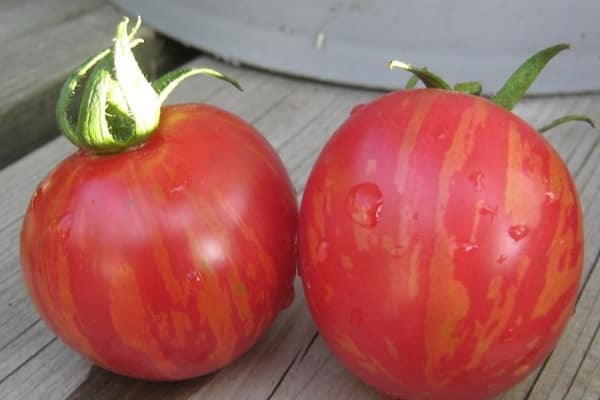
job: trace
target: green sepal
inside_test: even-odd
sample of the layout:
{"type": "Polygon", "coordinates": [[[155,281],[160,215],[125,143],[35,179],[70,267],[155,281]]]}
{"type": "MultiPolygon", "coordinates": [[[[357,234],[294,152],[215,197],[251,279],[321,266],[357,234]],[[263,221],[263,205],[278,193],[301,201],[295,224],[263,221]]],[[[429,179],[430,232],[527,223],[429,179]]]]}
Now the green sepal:
{"type": "Polygon", "coordinates": [[[414,66],[397,60],[393,60],[388,63],[389,69],[398,68],[410,72],[421,80],[426,87],[430,88],[434,88],[450,90],[451,86],[442,79],[442,78],[425,68],[419,68],[414,66]]]}
{"type": "Polygon", "coordinates": [[[405,89],[411,89],[415,87],[419,80],[419,79],[416,75],[412,75],[409,79],[405,85],[405,89]]]}
{"type": "Polygon", "coordinates": [[[493,96],[491,100],[498,105],[506,109],[511,110],[525,94],[547,63],[560,52],[566,49],[570,48],[569,44],[564,43],[546,48],[535,54],[525,61],[508,79],[501,89],[493,96]]]}
{"type": "MultiPolygon", "coordinates": [[[[135,134],[137,138],[143,139],[154,131],[158,125],[159,120],[161,103],[158,96],[142,72],[131,50],[129,42],[129,36],[127,32],[128,18],[124,18],[118,25],[113,52],[115,77],[128,107],[122,111],[125,113],[129,113],[135,122],[135,134]]],[[[134,28],[134,30],[138,29],[139,23],[134,28]]]]}
{"type": "Polygon", "coordinates": [[[453,86],[453,90],[459,92],[478,96],[481,94],[482,90],[482,84],[476,81],[467,81],[465,82],[461,82],[457,83],[453,86]]]}
{"type": "Polygon", "coordinates": [[[81,142],[79,136],[74,129],[73,124],[69,117],[69,106],[74,95],[81,81],[96,64],[110,53],[110,49],[105,49],[105,50],[90,58],[76,69],[67,79],[63,85],[59,94],[56,111],[56,119],[59,128],[70,141],[77,146],[80,146],[81,142]]]}
{"type": "Polygon", "coordinates": [[[94,148],[95,145],[111,139],[110,131],[109,131],[105,116],[107,100],[111,77],[109,72],[106,67],[106,59],[95,66],[91,73],[83,93],[80,104],[76,131],[84,134],[79,137],[82,148],[94,148]]]}
{"type": "Polygon", "coordinates": [[[570,115],[566,115],[562,117],[558,118],[554,120],[548,124],[538,129],[539,132],[542,133],[554,128],[565,123],[575,121],[580,121],[588,123],[592,128],[595,128],[595,124],[593,120],[589,117],[585,115],[579,114],[572,114],[570,115]]]}
{"type": "Polygon", "coordinates": [[[185,79],[191,76],[200,74],[207,75],[223,80],[231,84],[241,91],[243,90],[239,83],[235,80],[215,70],[207,68],[181,68],[169,72],[157,79],[152,84],[152,86],[159,95],[161,103],[164,102],[171,92],[185,79]]]}

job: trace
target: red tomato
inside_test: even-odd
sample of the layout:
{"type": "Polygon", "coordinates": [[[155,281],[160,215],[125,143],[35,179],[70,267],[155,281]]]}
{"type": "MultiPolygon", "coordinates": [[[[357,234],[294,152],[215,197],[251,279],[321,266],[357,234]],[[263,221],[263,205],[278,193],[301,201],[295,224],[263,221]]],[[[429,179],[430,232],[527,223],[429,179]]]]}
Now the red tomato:
{"type": "Polygon", "coordinates": [[[281,161],[265,139],[248,124],[231,114],[208,105],[179,105],[163,108],[159,128],[143,147],[112,155],[94,155],[80,150],[61,163],[39,186],[32,199],[26,214],[21,235],[21,255],[24,278],[32,299],[43,318],[61,339],[97,364],[119,373],[145,379],[174,380],[206,374],[223,366],[249,349],[266,330],[280,310],[292,302],[295,271],[295,236],[297,212],[295,192],[281,161]]]}
{"type": "Polygon", "coordinates": [[[565,163],[540,134],[515,115],[482,98],[443,90],[426,89],[394,92],[356,109],[325,146],[309,177],[302,203],[299,234],[300,270],[309,307],[323,338],[343,363],[362,380],[389,395],[405,399],[481,399],[502,392],[524,378],[550,354],[573,311],[580,281],[583,249],[582,219],[578,196],[565,163]]]}

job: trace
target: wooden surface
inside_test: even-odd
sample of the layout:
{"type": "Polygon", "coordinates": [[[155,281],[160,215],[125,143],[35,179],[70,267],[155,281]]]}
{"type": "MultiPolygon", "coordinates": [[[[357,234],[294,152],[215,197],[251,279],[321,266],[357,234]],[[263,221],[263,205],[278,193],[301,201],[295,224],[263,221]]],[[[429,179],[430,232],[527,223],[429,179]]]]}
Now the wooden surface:
{"type": "MultiPolygon", "coordinates": [[[[20,276],[18,236],[24,211],[37,183],[62,159],[75,149],[64,138],[56,138],[0,171],[0,345],[0,399],[216,399],[279,399],[352,399],[357,400],[376,399],[378,394],[348,373],[331,354],[317,333],[305,303],[300,285],[296,281],[296,296],[293,304],[280,315],[265,336],[248,353],[221,371],[189,381],[174,383],[150,383],[118,376],[94,366],[70,350],[48,330],[29,301],[20,276]]],[[[236,78],[243,84],[245,91],[241,94],[222,82],[208,78],[191,79],[170,98],[171,103],[188,101],[207,102],[236,113],[257,127],[278,151],[291,175],[300,199],[308,173],[320,149],[355,104],[368,101],[381,93],[312,82],[222,64],[206,56],[193,60],[193,65],[213,67],[236,78]]],[[[504,400],[529,399],[581,399],[598,400],[600,396],[600,271],[598,266],[600,254],[600,134],[583,124],[571,124],[552,131],[547,136],[568,164],[580,192],[585,218],[586,244],[583,282],[576,313],[572,318],[557,348],[543,366],[511,391],[497,398],[504,400]]],[[[536,127],[566,112],[586,113],[600,122],[600,94],[525,99],[515,111],[536,127]]],[[[88,21],[110,34],[118,18],[114,9],[101,4],[98,13],[88,21]],[[104,13],[113,17],[99,17],[104,13]],[[100,20],[107,24],[100,28],[100,20]]],[[[3,56],[0,60],[3,70],[14,71],[15,81],[29,78],[32,96],[43,85],[32,77],[27,77],[3,56]]],[[[57,12],[46,17],[53,20],[39,29],[60,30],[67,24],[57,12]]],[[[23,1],[5,1],[0,7],[0,21],[9,21],[6,10],[33,2],[23,1]]],[[[24,28],[18,24],[5,29],[8,25],[0,24],[0,40],[5,41],[11,31],[24,28]]],[[[0,110],[12,100],[4,95],[0,100],[0,110]]],[[[73,1],[72,5],[99,3],[91,1],[73,1]]],[[[49,98],[40,108],[54,107],[49,98]]],[[[27,120],[22,120],[19,126],[26,130],[27,120]]]]}

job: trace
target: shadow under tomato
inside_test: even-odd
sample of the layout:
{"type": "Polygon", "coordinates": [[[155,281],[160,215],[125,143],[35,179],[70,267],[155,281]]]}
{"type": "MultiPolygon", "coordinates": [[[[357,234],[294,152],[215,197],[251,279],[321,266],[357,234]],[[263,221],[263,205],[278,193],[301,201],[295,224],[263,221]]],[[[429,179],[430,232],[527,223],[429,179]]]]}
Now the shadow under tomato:
{"type": "Polygon", "coordinates": [[[67,398],[69,400],[87,400],[92,399],[96,400],[129,399],[142,399],[146,400],[161,399],[186,399],[205,385],[217,374],[215,373],[188,380],[175,382],[157,382],[140,380],[116,374],[97,366],[93,366],[90,371],[85,381],[78,386],[67,398]]]}

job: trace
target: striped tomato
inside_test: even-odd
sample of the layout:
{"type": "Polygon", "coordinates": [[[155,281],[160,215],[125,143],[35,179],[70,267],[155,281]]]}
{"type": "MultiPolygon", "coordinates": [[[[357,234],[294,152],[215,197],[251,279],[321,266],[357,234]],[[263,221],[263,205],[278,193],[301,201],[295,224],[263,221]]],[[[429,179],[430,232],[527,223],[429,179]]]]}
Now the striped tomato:
{"type": "MultiPolygon", "coordinates": [[[[311,172],[302,200],[299,237],[300,269],[308,304],[322,337],[342,362],[361,379],[396,399],[482,399],[509,388],[537,367],[552,350],[573,311],[580,280],[583,250],[582,219],[578,196],[567,167],[547,141],[533,128],[506,109],[484,98],[449,90],[430,88],[399,91],[383,96],[366,105],[358,106],[327,143],[311,172]]],[[[426,72],[404,65],[419,75],[426,72]]]]}
{"type": "Polygon", "coordinates": [[[282,163],[267,141],[252,127],[232,114],[208,105],[189,104],[163,107],[158,125],[144,142],[132,148],[110,134],[94,142],[62,122],[72,140],[83,148],[59,164],[40,184],[25,215],[21,237],[22,270],[28,291],[40,314],[54,332],[71,347],[101,366],[122,374],[148,379],[175,380],[206,374],[227,364],[251,347],[264,332],[279,312],[292,301],[295,270],[295,244],[297,208],[294,189],[282,163]]]}

